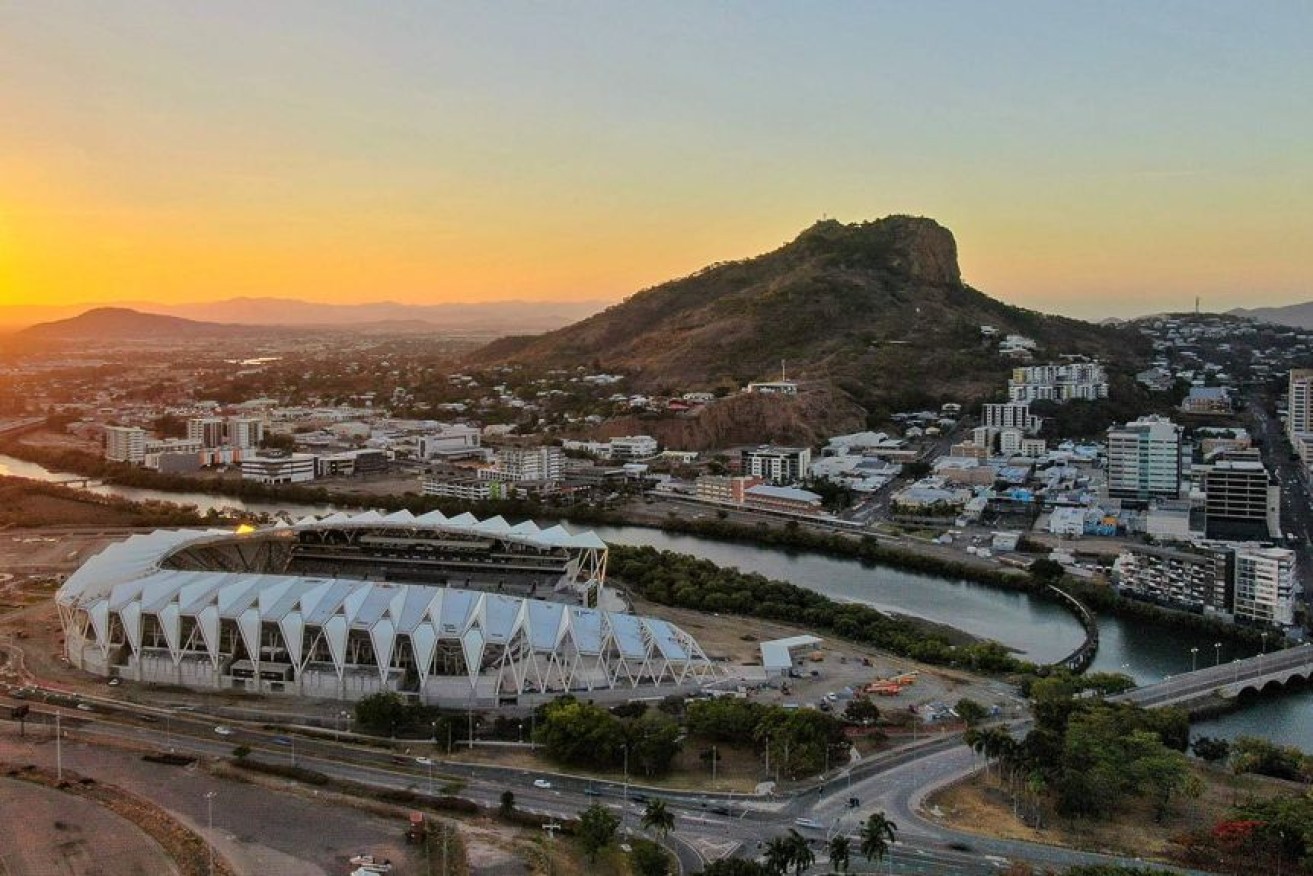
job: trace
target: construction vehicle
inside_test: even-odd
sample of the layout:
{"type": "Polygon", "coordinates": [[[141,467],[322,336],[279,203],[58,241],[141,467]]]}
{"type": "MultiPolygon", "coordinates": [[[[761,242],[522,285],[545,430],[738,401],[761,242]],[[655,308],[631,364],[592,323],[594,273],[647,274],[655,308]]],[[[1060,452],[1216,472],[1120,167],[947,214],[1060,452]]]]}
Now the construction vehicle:
{"type": "Polygon", "coordinates": [[[407,843],[422,843],[426,837],[427,831],[427,825],[423,812],[413,811],[409,815],[409,821],[406,833],[406,839],[407,843]]]}

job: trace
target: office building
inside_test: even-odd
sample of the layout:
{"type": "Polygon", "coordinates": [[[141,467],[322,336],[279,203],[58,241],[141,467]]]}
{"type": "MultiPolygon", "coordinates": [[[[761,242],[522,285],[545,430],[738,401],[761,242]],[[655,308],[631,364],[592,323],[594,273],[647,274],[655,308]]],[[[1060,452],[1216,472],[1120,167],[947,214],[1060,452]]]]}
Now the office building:
{"type": "Polygon", "coordinates": [[[1210,524],[1216,521],[1260,525],[1262,529],[1258,537],[1277,537],[1281,534],[1280,513],[1280,485],[1267,470],[1255,453],[1253,458],[1224,458],[1212,464],[1194,466],[1192,473],[1198,486],[1205,494],[1205,515],[1210,524]]]}
{"type": "Polygon", "coordinates": [[[654,437],[643,435],[636,435],[611,438],[609,443],[610,455],[617,459],[645,459],[656,455],[658,451],[658,442],[654,437]]]}
{"type": "Polygon", "coordinates": [[[481,451],[481,434],[478,428],[461,424],[444,425],[436,431],[419,436],[417,451],[420,459],[451,458],[474,455],[481,451]]]}
{"type": "Polygon", "coordinates": [[[1107,445],[1107,488],[1109,496],[1143,500],[1156,497],[1177,498],[1180,492],[1180,465],[1181,428],[1165,418],[1149,416],[1109,430],[1107,445]]]}
{"type": "Polygon", "coordinates": [[[313,481],[316,476],[317,457],[310,454],[301,454],[276,451],[269,451],[263,454],[251,455],[242,459],[242,478],[265,484],[301,483],[313,481]]]}

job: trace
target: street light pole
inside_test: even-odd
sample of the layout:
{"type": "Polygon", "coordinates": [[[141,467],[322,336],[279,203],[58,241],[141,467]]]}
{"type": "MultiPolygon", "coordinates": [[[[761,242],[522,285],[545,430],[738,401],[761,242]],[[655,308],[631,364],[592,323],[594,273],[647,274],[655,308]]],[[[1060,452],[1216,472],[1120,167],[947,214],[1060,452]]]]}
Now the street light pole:
{"type": "Polygon", "coordinates": [[[207,803],[208,829],[209,836],[207,837],[209,850],[209,875],[213,876],[214,872],[214,849],[213,826],[213,800],[216,795],[215,791],[211,790],[206,792],[204,796],[207,803]]]}
{"type": "Polygon", "coordinates": [[[62,782],[62,739],[61,712],[56,709],[55,716],[56,740],[57,768],[57,780],[62,782]]]}
{"type": "Polygon", "coordinates": [[[1192,658],[1192,672],[1197,671],[1197,656],[1200,649],[1196,646],[1190,649],[1191,654],[1192,658]]]}
{"type": "Polygon", "coordinates": [[[1215,666],[1220,665],[1220,650],[1222,646],[1220,642],[1214,643],[1215,653],[1215,666]]]}

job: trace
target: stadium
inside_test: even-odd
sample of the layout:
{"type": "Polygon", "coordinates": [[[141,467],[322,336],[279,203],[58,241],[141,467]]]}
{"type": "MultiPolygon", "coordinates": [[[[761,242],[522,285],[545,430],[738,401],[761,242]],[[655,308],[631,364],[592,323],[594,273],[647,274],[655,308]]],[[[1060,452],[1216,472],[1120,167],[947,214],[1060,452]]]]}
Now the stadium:
{"type": "Polygon", "coordinates": [[[260,529],[157,531],[110,545],[71,575],[56,594],[67,659],[76,667],[101,676],[184,687],[352,701],[380,691],[391,691],[434,705],[484,708],[501,704],[533,704],[568,691],[617,700],[692,690],[714,678],[713,667],[693,637],[667,621],[630,614],[604,585],[608,547],[596,535],[503,520],[402,512],[317,517],[260,529]]]}

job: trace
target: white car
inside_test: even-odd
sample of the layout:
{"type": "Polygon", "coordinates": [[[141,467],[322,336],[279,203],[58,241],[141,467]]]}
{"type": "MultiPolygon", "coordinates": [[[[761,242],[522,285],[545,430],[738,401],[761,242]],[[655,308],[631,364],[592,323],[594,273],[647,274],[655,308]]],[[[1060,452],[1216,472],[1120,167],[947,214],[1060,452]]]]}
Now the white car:
{"type": "Polygon", "coordinates": [[[541,778],[533,781],[533,786],[542,789],[550,789],[552,786],[550,781],[541,778]]]}
{"type": "Polygon", "coordinates": [[[228,736],[232,735],[234,731],[229,727],[222,725],[214,727],[214,733],[223,736],[228,736]]]}
{"type": "Polygon", "coordinates": [[[431,766],[435,763],[431,758],[423,756],[415,758],[416,763],[425,766],[431,766]]]}

